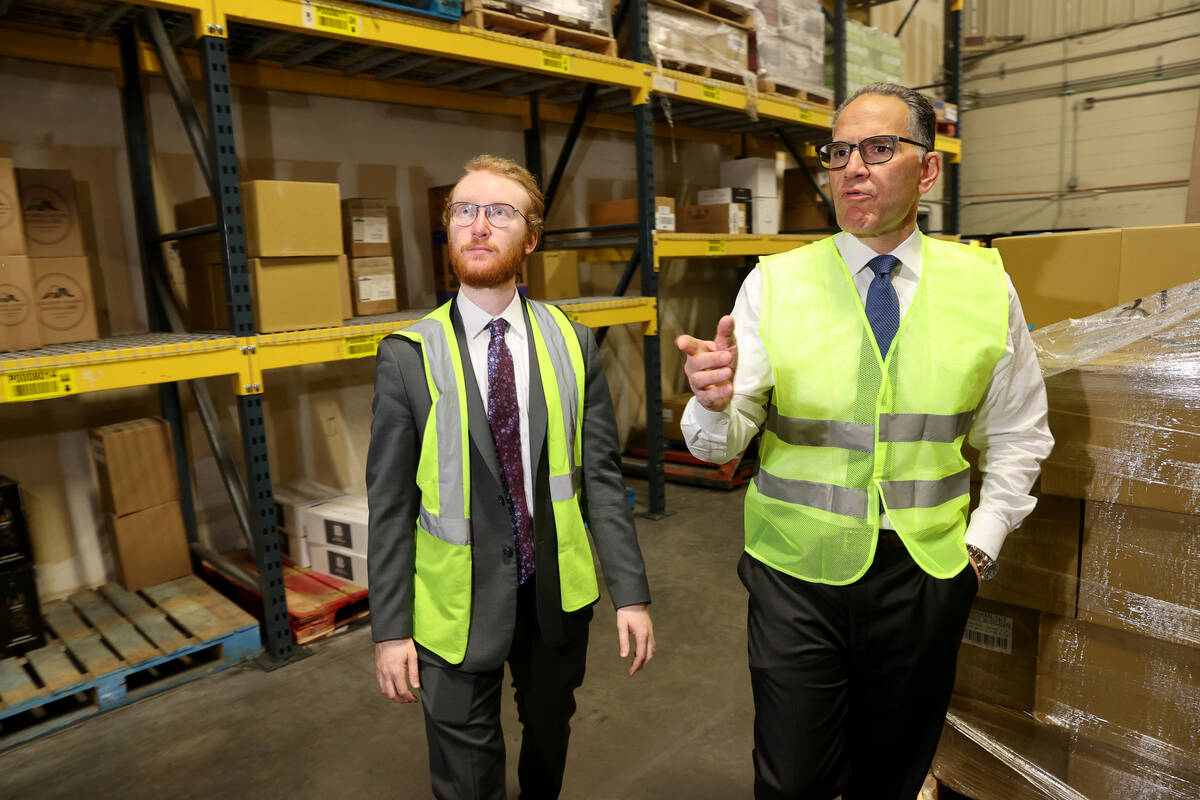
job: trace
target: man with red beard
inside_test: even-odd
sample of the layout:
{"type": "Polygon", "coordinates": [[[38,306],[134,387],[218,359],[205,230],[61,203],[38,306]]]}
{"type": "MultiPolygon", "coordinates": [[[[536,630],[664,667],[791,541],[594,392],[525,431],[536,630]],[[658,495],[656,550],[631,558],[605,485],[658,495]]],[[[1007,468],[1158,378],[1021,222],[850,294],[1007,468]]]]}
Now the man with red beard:
{"type": "Polygon", "coordinates": [[[455,298],[412,326],[380,342],[367,480],[370,511],[368,560],[372,627],[380,691],[401,704],[423,700],[433,792],[438,799],[505,798],[505,754],[499,714],[504,662],[510,666],[523,733],[518,769],[522,798],[556,798],[562,785],[575,691],[584,677],[589,621],[600,590],[583,520],[586,515],[616,613],[619,656],[632,654],[631,677],[653,657],[655,648],[644,565],[620,474],[616,419],[595,340],[589,328],[570,322],[557,308],[520,297],[514,279],[522,260],[536,248],[542,226],[543,196],[530,172],[508,159],[483,154],[468,162],[443,214],[454,270],[462,286],[455,298]]]}

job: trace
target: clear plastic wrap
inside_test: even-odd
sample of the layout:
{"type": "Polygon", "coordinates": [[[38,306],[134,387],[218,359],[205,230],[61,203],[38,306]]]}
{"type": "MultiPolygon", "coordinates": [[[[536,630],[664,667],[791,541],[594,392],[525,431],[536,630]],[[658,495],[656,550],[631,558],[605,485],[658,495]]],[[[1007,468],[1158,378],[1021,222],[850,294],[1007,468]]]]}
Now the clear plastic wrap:
{"type": "Polygon", "coordinates": [[[648,20],[651,52],[660,66],[691,65],[724,72],[740,78],[746,74],[748,65],[748,33],[744,28],[710,16],[704,16],[665,6],[649,5],[648,20]]]}
{"type": "MultiPolygon", "coordinates": [[[[863,25],[852,20],[846,20],[846,70],[848,90],[852,91],[863,85],[875,82],[900,82],[902,67],[902,52],[899,39],[879,29],[863,25]]],[[[830,45],[826,52],[826,84],[832,86],[832,54],[830,45]]]]}
{"type": "Polygon", "coordinates": [[[752,67],[763,82],[824,94],[824,68],[825,56],[824,17],[821,4],[816,0],[757,0],[754,9],[755,44],[752,67]]]}
{"type": "Polygon", "coordinates": [[[474,0],[475,4],[484,8],[513,13],[520,16],[557,22],[569,27],[578,28],[612,36],[611,14],[608,3],[603,0],[518,0],[474,0]]]}

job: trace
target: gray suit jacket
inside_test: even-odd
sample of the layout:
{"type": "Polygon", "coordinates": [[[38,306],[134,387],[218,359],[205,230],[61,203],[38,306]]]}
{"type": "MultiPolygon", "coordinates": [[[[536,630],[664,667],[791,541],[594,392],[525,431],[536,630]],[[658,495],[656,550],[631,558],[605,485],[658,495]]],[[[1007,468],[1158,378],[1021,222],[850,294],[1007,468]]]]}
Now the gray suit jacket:
{"type": "MultiPolygon", "coordinates": [[[[368,561],[372,633],[375,641],[412,637],[415,526],[421,498],[415,482],[422,434],[432,405],[419,344],[394,335],[381,341],[377,359],[373,421],[366,476],[370,511],[368,561]]],[[[509,652],[516,613],[517,569],[507,495],[481,394],[478,390],[456,301],[450,310],[464,367],[470,444],[473,596],[467,653],[459,669],[483,672],[500,666],[509,652]]],[[[649,591],[632,515],[627,503],[620,471],[618,440],[611,398],[594,336],[586,326],[574,324],[586,365],[583,436],[583,509],[615,607],[649,601],[649,591]]],[[[534,498],[532,511],[539,627],[549,643],[563,644],[579,627],[579,616],[590,618],[590,608],[566,615],[560,607],[556,533],[549,491],[546,440],[546,405],[532,337],[528,337],[530,366],[529,425],[534,498]]],[[[421,658],[446,663],[422,648],[421,658]]],[[[522,307],[529,326],[528,302],[522,307]]]]}

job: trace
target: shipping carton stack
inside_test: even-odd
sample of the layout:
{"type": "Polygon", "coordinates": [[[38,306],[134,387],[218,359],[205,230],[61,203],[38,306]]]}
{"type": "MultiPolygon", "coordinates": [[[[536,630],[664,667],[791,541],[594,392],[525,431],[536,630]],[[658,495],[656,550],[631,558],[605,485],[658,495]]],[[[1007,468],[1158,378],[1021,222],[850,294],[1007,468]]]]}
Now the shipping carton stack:
{"type": "Polygon", "coordinates": [[[42,344],[34,291],[34,281],[26,247],[15,172],[11,159],[0,158],[0,352],[36,349],[42,344]]]}
{"type": "Polygon", "coordinates": [[[780,227],[779,209],[780,205],[778,180],[775,159],[755,157],[730,160],[721,163],[719,176],[722,187],[737,187],[749,191],[747,231],[760,235],[773,235],[779,233],[780,227]]]}
{"type": "Polygon", "coordinates": [[[306,507],[302,513],[304,529],[313,571],[343,579],[363,587],[368,587],[367,562],[368,513],[366,496],[346,494],[306,507]]]}
{"type": "Polygon", "coordinates": [[[547,251],[536,251],[527,256],[524,272],[527,281],[529,298],[541,300],[558,300],[578,298],[580,294],[579,268],[577,251],[571,250],[549,250],[547,251]]]}
{"type": "Polygon", "coordinates": [[[29,272],[31,276],[39,335],[42,345],[96,340],[99,336],[89,264],[85,249],[74,185],[70,172],[64,170],[16,169],[16,173],[29,272]]]}
{"type": "Polygon", "coordinates": [[[531,38],[547,43],[563,45],[612,57],[617,56],[617,46],[612,34],[611,11],[607,0],[465,0],[462,4],[462,20],[465,25],[492,31],[531,38]]]}
{"type": "Polygon", "coordinates": [[[28,524],[17,482],[0,475],[0,657],[17,656],[42,646],[45,642],[28,524]]]}
{"type": "Polygon", "coordinates": [[[349,289],[350,306],[349,313],[342,309],[346,317],[393,313],[401,307],[400,288],[404,285],[403,278],[395,263],[390,237],[387,200],[379,198],[350,198],[342,201],[345,250],[349,258],[349,274],[343,286],[349,289]]]}
{"type": "Polygon", "coordinates": [[[778,93],[830,105],[832,94],[825,84],[825,21],[820,0],[755,0],[754,30],[750,55],[750,68],[757,74],[759,90],[778,93]]]}
{"type": "Polygon", "coordinates": [[[190,551],[182,518],[178,477],[170,428],[164,419],[145,418],[106,426],[90,431],[91,454],[96,470],[101,504],[119,582],[131,592],[191,574],[190,551]]]}
{"type": "MultiPolygon", "coordinates": [[[[342,245],[340,194],[336,183],[259,180],[241,184],[246,251],[251,282],[255,331],[265,333],[341,325],[343,318],[343,284],[349,281],[342,245]]],[[[193,330],[230,330],[219,237],[216,233],[182,240],[179,251],[185,274],[190,325],[193,330]]],[[[217,215],[210,196],[175,205],[176,225],[180,230],[214,223],[217,215]]]]}
{"type": "MultiPolygon", "coordinates": [[[[852,93],[862,86],[877,82],[901,83],[902,69],[902,50],[899,38],[883,31],[848,19],[845,24],[846,52],[846,70],[847,92],[852,93]]],[[[825,85],[833,88],[833,63],[832,43],[826,47],[825,68],[825,85]]]]}
{"type": "MultiPolygon", "coordinates": [[[[783,204],[781,228],[782,232],[819,231],[834,227],[836,223],[818,192],[805,174],[806,170],[805,165],[785,170],[783,182],[783,204]]],[[[818,177],[828,174],[821,170],[814,173],[818,177]]],[[[828,182],[823,187],[828,196],[828,182]]]]}
{"type": "MultiPolygon", "coordinates": [[[[1200,797],[1200,572],[1191,567],[1200,558],[1200,280],[1084,318],[1045,326],[1033,333],[1047,387],[1050,426],[1057,442],[1043,468],[1034,537],[1014,533],[1001,555],[998,585],[984,591],[1038,611],[1034,673],[1025,654],[1005,674],[1026,676],[1018,695],[995,691],[999,672],[997,665],[989,665],[964,642],[952,712],[977,729],[998,707],[1023,715],[1019,730],[971,740],[951,721],[939,749],[934,774],[959,791],[975,798],[1071,797],[1064,785],[1092,800],[1200,797]],[[997,667],[990,678],[971,666],[997,667]]],[[[992,608],[991,632],[1026,631],[1007,642],[1013,657],[1027,649],[1029,619],[1010,623],[1026,613],[992,608]]]]}
{"type": "MultiPolygon", "coordinates": [[[[634,233],[638,222],[637,198],[628,198],[619,200],[591,203],[588,208],[588,226],[595,227],[621,226],[628,228],[630,233],[634,233]]],[[[654,212],[653,229],[662,232],[673,232],[677,230],[676,202],[672,197],[654,197],[654,212]]],[[[599,231],[596,235],[609,235],[622,232],[618,229],[611,231],[599,231]]]]}
{"type": "Polygon", "coordinates": [[[749,36],[753,29],[752,6],[718,0],[706,2],[707,13],[678,3],[651,3],[648,8],[649,45],[656,63],[662,66],[746,85],[752,89],[757,90],[757,77],[749,69],[749,36]]]}
{"type": "Polygon", "coordinates": [[[276,506],[276,529],[279,535],[280,547],[285,557],[298,566],[306,568],[312,566],[304,521],[305,512],[313,506],[339,496],[343,493],[310,480],[299,480],[274,488],[273,493],[276,506]]]}

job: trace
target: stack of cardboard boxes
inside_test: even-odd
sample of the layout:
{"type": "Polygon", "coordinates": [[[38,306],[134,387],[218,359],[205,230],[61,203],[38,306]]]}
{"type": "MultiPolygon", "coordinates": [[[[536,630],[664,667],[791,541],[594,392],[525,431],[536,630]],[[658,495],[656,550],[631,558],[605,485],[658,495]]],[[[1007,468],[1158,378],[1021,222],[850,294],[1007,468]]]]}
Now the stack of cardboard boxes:
{"type": "Polygon", "coordinates": [[[134,591],[191,574],[190,553],[182,518],[178,477],[170,428],[161,418],[146,418],[93,429],[90,434],[92,456],[96,469],[100,496],[118,579],[127,590],[134,591]]]}
{"type": "MultiPolygon", "coordinates": [[[[818,231],[833,227],[835,223],[818,191],[805,173],[812,174],[805,165],[785,170],[783,184],[783,205],[781,229],[786,232],[801,231],[818,231]]],[[[816,172],[816,177],[821,180],[822,172],[816,172]]],[[[827,182],[824,188],[828,189],[827,182]]]]}
{"type": "Polygon", "coordinates": [[[368,586],[367,564],[368,514],[367,497],[347,494],[307,506],[303,512],[303,525],[313,571],[339,578],[364,587],[368,586]]]}
{"type": "Polygon", "coordinates": [[[279,535],[280,547],[285,557],[298,566],[306,568],[312,566],[304,522],[305,513],[312,506],[339,496],[341,492],[308,480],[300,480],[272,489],[276,507],[276,529],[279,535]]]}
{"type": "MultiPolygon", "coordinates": [[[[242,183],[241,190],[246,251],[249,261],[255,330],[262,333],[341,325],[343,318],[343,285],[349,286],[348,269],[342,250],[342,231],[339,187],[333,183],[259,180],[242,183]]],[[[179,252],[185,275],[190,325],[193,330],[230,330],[219,236],[215,233],[182,240],[179,252]]],[[[180,230],[214,223],[217,217],[212,198],[207,196],[175,206],[176,224],[180,230]]]]}
{"type": "MultiPolygon", "coordinates": [[[[899,38],[879,29],[862,24],[853,20],[847,20],[845,26],[847,91],[852,92],[865,85],[877,82],[899,83],[902,70],[902,50],[899,38]]],[[[834,61],[831,43],[826,45],[825,62],[825,84],[833,89],[833,67],[834,61]]]]}
{"type": "Polygon", "coordinates": [[[29,532],[18,483],[0,475],[0,656],[15,656],[42,646],[45,642],[34,569],[29,532]]]}
{"type": "Polygon", "coordinates": [[[389,229],[389,208],[386,200],[379,198],[349,198],[342,202],[345,249],[349,259],[349,279],[342,289],[350,296],[350,308],[342,310],[345,317],[392,313],[401,308],[400,290],[404,283],[396,268],[389,229]]]}

